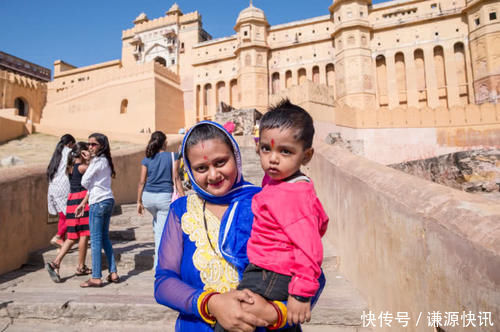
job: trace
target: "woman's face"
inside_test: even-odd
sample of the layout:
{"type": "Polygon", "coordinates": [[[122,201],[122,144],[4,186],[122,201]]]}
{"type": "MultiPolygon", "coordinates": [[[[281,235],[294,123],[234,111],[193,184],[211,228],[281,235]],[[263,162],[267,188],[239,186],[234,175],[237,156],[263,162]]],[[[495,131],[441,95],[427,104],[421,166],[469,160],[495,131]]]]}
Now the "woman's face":
{"type": "Polygon", "coordinates": [[[237,177],[237,165],[233,154],[230,148],[226,143],[219,139],[212,139],[199,142],[187,150],[187,156],[190,163],[193,175],[196,182],[200,187],[209,193],[216,196],[221,196],[227,193],[232,187],[237,177]]]}
{"type": "Polygon", "coordinates": [[[100,150],[101,146],[98,142],[94,137],[90,137],[88,140],[88,146],[91,156],[95,156],[99,150],[100,150]]]}

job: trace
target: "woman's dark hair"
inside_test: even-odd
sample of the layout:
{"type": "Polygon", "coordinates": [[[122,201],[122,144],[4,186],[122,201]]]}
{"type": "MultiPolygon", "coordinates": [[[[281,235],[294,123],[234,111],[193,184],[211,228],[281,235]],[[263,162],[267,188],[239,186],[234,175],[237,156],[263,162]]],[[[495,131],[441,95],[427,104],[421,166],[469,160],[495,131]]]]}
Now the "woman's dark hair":
{"type": "Polygon", "coordinates": [[[287,99],[284,99],[275,106],[271,107],[265,115],[261,118],[259,126],[259,135],[262,135],[262,132],[267,129],[273,129],[277,128],[284,129],[292,128],[298,130],[294,136],[295,139],[303,143],[304,150],[312,147],[313,137],[315,132],[312,117],[302,108],[293,104],[287,99]]]}
{"type": "Polygon", "coordinates": [[[145,151],[146,157],[151,158],[152,158],[161,150],[165,143],[167,138],[166,136],[163,132],[159,131],[155,131],[151,136],[145,151]]]}
{"type": "Polygon", "coordinates": [[[111,175],[113,178],[117,175],[116,174],[113,163],[110,150],[110,145],[107,136],[103,134],[99,133],[94,133],[89,136],[89,138],[93,138],[99,143],[100,147],[96,154],[97,157],[104,155],[106,158],[108,162],[111,169],[111,175]]]}
{"type": "Polygon", "coordinates": [[[190,133],[185,144],[186,156],[187,157],[188,152],[191,147],[203,141],[213,139],[219,139],[224,143],[229,146],[234,155],[234,148],[232,143],[228,136],[220,129],[213,125],[207,124],[202,124],[195,127],[190,133]]]}
{"type": "Polygon", "coordinates": [[[76,143],[73,147],[71,151],[68,155],[67,161],[66,172],[67,175],[71,176],[72,170],[73,167],[75,163],[75,159],[81,156],[81,152],[84,151],[88,151],[88,144],[85,142],[81,142],[81,141],[76,143]]]}
{"type": "Polygon", "coordinates": [[[74,137],[70,134],[66,134],[61,137],[59,142],[57,144],[54,152],[47,168],[47,178],[49,182],[53,179],[58,169],[62,156],[62,151],[65,145],[73,144],[76,142],[74,137]]]}

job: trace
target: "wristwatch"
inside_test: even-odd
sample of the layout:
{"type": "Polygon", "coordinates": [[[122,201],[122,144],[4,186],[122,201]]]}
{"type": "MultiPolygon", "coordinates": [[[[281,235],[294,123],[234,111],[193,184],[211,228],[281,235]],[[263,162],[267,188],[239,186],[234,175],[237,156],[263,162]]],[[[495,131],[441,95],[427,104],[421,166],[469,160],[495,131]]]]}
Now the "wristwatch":
{"type": "Polygon", "coordinates": [[[310,302],[311,298],[312,297],[307,297],[295,295],[291,295],[292,297],[301,302],[305,303],[310,302]]]}

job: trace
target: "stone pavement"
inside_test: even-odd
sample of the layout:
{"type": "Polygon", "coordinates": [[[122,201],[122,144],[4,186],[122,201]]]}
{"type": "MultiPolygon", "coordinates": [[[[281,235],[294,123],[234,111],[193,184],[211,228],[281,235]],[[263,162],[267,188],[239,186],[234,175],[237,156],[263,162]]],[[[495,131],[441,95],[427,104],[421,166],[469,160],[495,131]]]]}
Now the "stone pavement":
{"type": "MultiPolygon", "coordinates": [[[[80,289],[79,284],[89,277],[83,276],[79,277],[74,274],[77,263],[77,249],[70,252],[62,262],[61,271],[62,283],[55,285],[42,265],[56,257],[56,249],[49,248],[33,253],[27,263],[21,269],[0,276],[0,331],[14,332],[21,331],[56,331],[62,328],[66,331],[173,331],[177,313],[156,303],[153,296],[153,284],[154,278],[152,270],[154,246],[150,216],[141,217],[136,214],[134,205],[122,205],[118,214],[112,216],[110,236],[113,242],[118,269],[122,282],[118,284],[107,284],[101,288],[80,289]]],[[[337,259],[334,248],[325,244],[325,257],[324,266],[327,282],[324,292],[313,312],[312,322],[304,327],[305,332],[331,331],[338,332],[371,331],[361,327],[361,314],[368,307],[357,291],[337,270],[337,259]]],[[[245,172],[248,180],[259,182],[262,176],[259,163],[252,148],[243,149],[245,172]]],[[[107,271],[103,271],[103,277],[107,276],[107,271]]],[[[89,250],[88,265],[91,259],[89,250]]]]}

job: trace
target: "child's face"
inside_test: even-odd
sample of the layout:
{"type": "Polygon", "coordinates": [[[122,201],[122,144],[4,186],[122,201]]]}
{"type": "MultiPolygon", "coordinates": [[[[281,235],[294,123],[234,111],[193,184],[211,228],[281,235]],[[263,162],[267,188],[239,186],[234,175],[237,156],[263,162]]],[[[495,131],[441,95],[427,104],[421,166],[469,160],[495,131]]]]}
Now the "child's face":
{"type": "Polygon", "coordinates": [[[276,128],[274,129],[266,129],[261,132],[259,143],[259,154],[261,161],[261,165],[266,174],[274,180],[282,180],[294,174],[299,170],[301,165],[305,165],[311,159],[313,152],[312,148],[304,150],[303,143],[294,138],[297,129],[291,128],[284,129],[276,128]]]}
{"type": "Polygon", "coordinates": [[[232,187],[237,177],[237,168],[234,156],[229,146],[219,139],[211,139],[200,142],[187,150],[187,157],[190,162],[193,175],[196,182],[201,188],[213,195],[221,196],[227,193],[232,187]]]}

